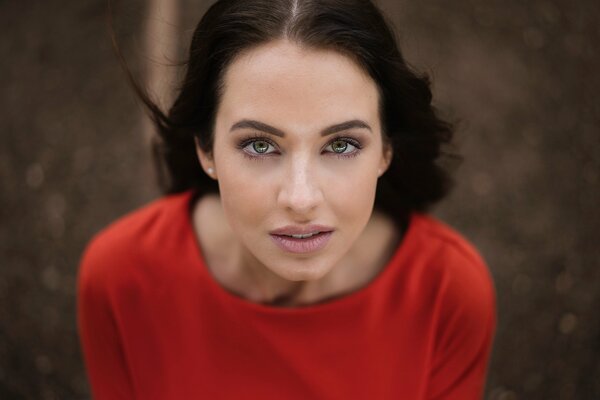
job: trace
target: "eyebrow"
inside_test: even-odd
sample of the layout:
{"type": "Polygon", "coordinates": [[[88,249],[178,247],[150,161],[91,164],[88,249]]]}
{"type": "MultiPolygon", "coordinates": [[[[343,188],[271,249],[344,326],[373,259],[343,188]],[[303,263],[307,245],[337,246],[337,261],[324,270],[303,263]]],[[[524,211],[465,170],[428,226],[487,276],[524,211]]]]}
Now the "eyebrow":
{"type": "MultiPolygon", "coordinates": [[[[261,122],[253,120],[243,119],[232,125],[229,132],[239,129],[243,129],[247,128],[256,130],[271,134],[276,136],[283,137],[286,135],[282,130],[261,122]]],[[[351,129],[366,129],[372,132],[371,127],[365,122],[361,120],[355,119],[332,125],[321,130],[320,135],[325,136],[351,129]]]]}

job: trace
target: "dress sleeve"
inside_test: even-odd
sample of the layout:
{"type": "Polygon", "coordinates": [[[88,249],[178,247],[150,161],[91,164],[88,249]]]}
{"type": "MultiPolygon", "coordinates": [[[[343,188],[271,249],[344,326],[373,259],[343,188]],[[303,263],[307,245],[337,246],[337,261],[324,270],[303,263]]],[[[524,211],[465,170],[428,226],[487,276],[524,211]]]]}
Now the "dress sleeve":
{"type": "Polygon", "coordinates": [[[132,386],[110,298],[110,272],[105,268],[109,261],[102,256],[102,252],[93,246],[89,246],[82,259],[79,269],[77,284],[77,323],[84,361],[94,400],[107,400],[134,399],[132,386]]]}
{"type": "Polygon", "coordinates": [[[441,294],[438,300],[439,324],[437,331],[427,396],[427,400],[473,400],[482,398],[496,323],[495,291],[486,266],[482,263],[469,264],[466,268],[455,269],[451,275],[446,277],[441,294]]]}

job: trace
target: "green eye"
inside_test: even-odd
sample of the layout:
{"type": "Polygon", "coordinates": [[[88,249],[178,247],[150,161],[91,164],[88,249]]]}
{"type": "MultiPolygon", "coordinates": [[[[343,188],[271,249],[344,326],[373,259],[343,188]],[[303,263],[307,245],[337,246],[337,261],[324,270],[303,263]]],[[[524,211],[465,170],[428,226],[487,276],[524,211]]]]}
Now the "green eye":
{"type": "Polygon", "coordinates": [[[337,140],[331,143],[332,148],[335,153],[344,153],[348,147],[348,143],[342,140],[337,140]]]}
{"type": "Polygon", "coordinates": [[[258,153],[265,153],[268,149],[270,144],[265,141],[256,141],[252,143],[253,149],[258,153]]]}

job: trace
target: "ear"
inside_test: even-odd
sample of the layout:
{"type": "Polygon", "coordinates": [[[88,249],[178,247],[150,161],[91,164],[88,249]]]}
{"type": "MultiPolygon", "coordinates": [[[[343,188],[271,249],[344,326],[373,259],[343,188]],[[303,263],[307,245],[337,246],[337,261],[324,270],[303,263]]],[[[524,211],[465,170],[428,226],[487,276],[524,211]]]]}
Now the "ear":
{"type": "Polygon", "coordinates": [[[212,154],[204,151],[199,144],[198,139],[194,137],[195,148],[197,156],[202,168],[207,175],[215,180],[217,177],[217,172],[215,167],[214,160],[212,154]]]}
{"type": "Polygon", "coordinates": [[[392,146],[388,143],[384,143],[384,148],[382,154],[378,171],[378,177],[380,177],[386,172],[390,165],[393,157],[393,153],[392,146]]]}

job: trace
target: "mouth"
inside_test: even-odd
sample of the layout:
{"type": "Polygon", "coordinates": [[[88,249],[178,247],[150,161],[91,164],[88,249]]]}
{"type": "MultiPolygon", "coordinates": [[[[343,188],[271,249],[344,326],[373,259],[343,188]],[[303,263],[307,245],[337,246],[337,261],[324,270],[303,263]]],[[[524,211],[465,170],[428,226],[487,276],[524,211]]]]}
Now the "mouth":
{"type": "Polygon", "coordinates": [[[295,253],[309,253],[318,251],[324,248],[329,242],[333,234],[333,228],[321,227],[287,227],[270,232],[270,236],[274,242],[278,247],[286,252],[295,253]]]}
{"type": "Polygon", "coordinates": [[[278,235],[280,236],[284,236],[297,239],[305,239],[313,237],[323,233],[325,232],[312,232],[314,233],[291,235],[278,235]]]}

